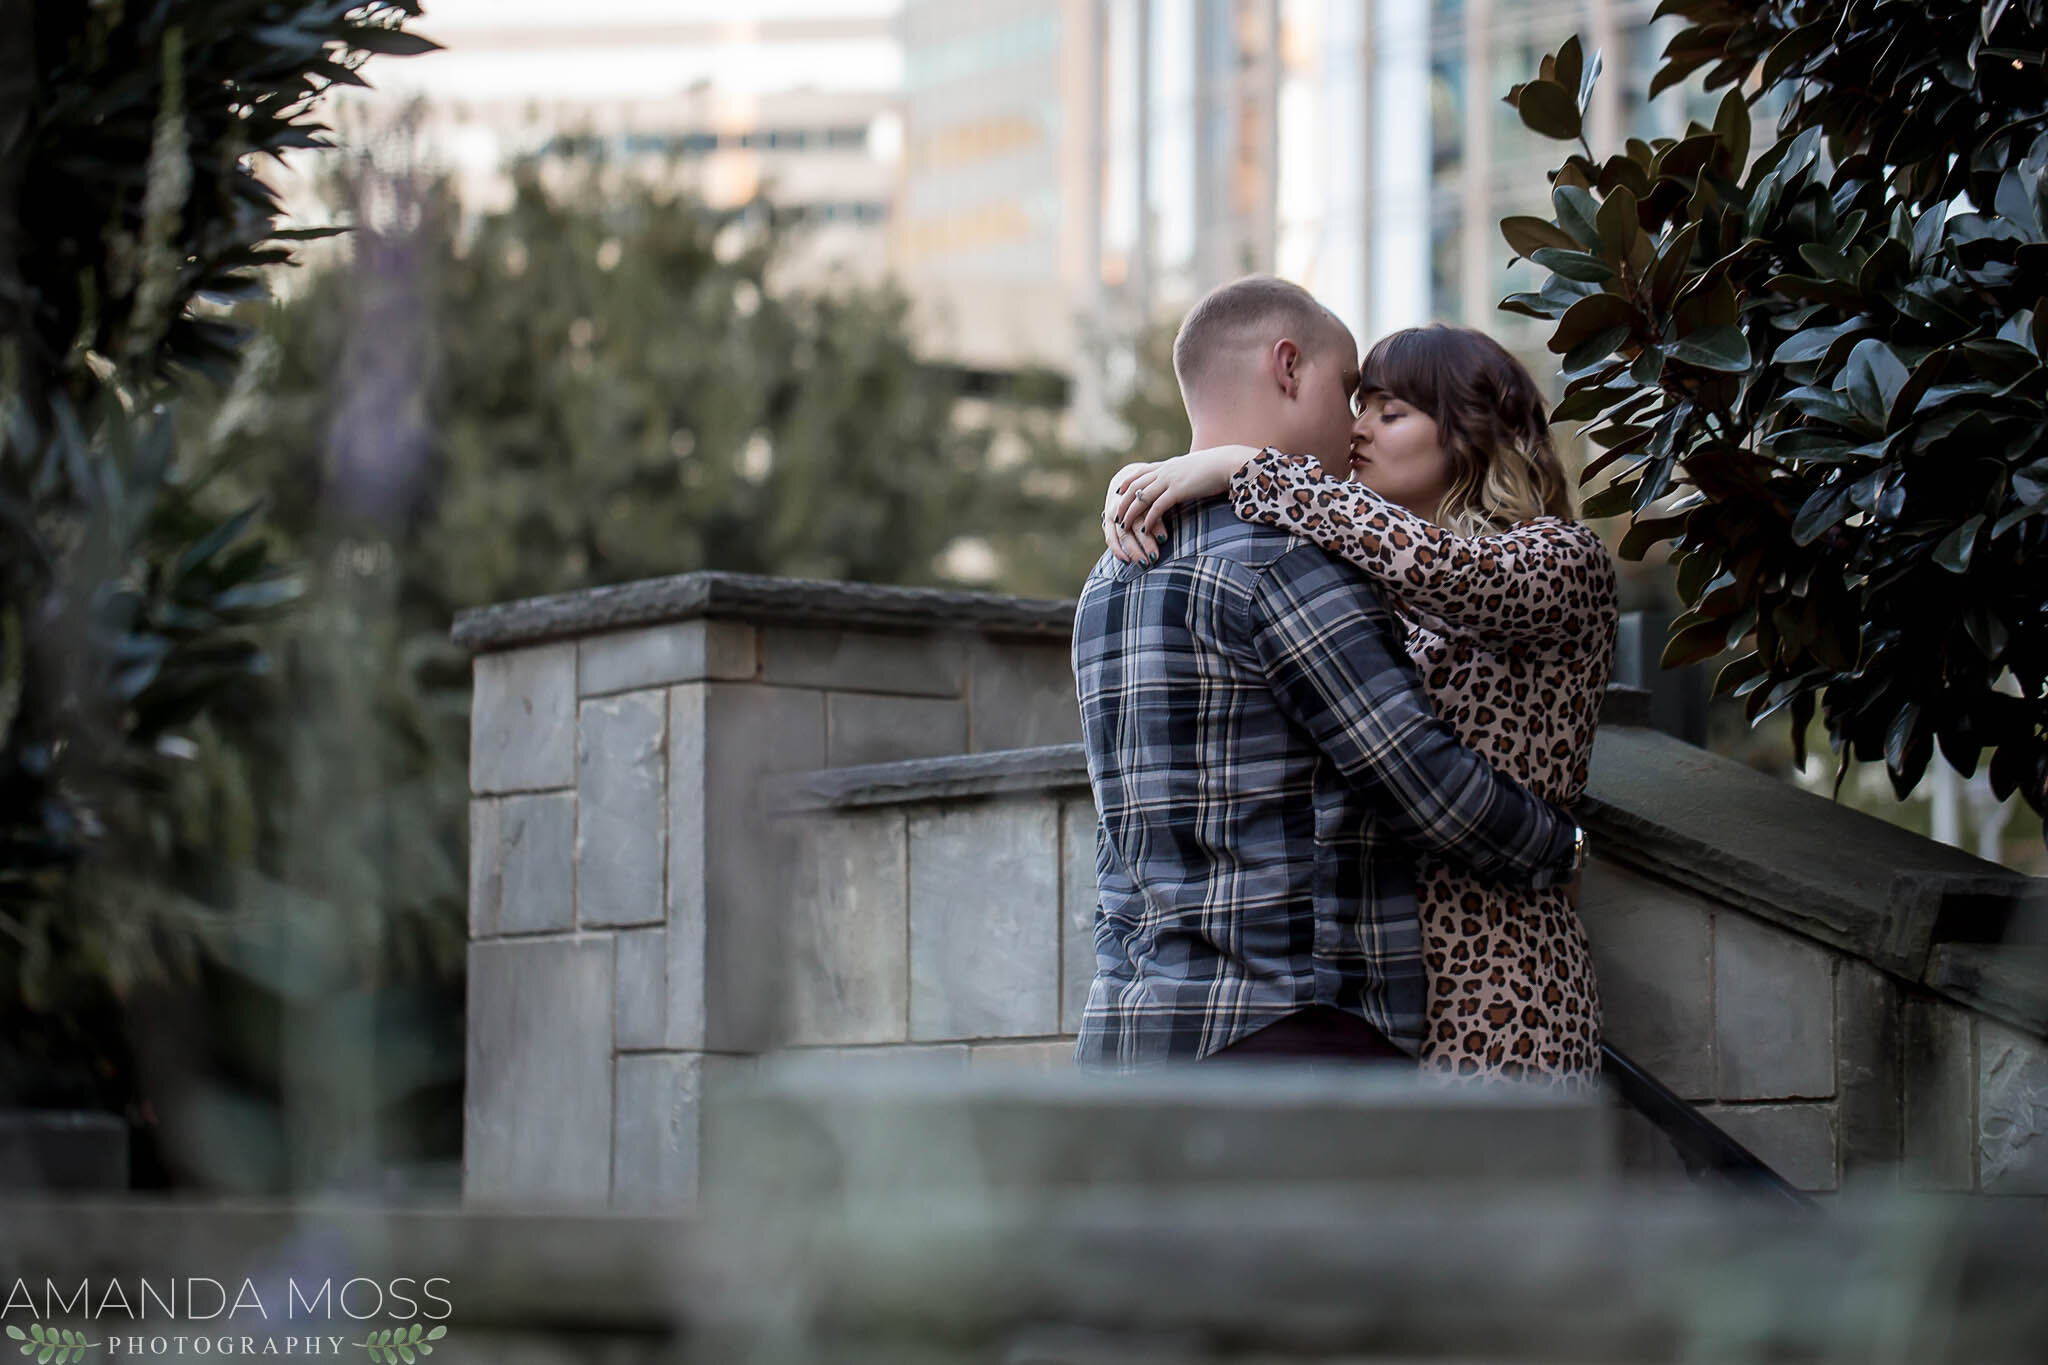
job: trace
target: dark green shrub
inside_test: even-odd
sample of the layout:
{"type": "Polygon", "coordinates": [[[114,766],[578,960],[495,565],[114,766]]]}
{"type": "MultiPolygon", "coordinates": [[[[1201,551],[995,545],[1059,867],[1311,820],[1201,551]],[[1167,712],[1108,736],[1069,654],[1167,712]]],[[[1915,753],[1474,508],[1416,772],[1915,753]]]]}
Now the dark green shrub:
{"type": "Polygon", "coordinates": [[[2048,189],[2048,2],[1666,0],[1657,13],[1685,19],[1652,84],[1652,95],[1705,68],[1708,88],[1729,87],[1713,126],[1596,155],[1581,131],[1598,66],[1573,38],[1507,98],[1534,130],[1581,146],[1551,175],[1553,215],[1504,220],[1509,245],[1550,273],[1541,289],[1508,297],[1501,307],[1557,323],[1550,341],[1568,380],[1556,417],[1581,421],[1599,453],[1586,477],[1614,471],[1587,514],[1631,514],[1624,555],[1670,540],[1686,614],[1675,624],[1664,662],[1675,666],[1734,651],[1715,688],[1744,697],[1752,721],[1787,707],[1797,749],[1817,705],[1841,758],[1883,758],[1901,797],[1919,783],[1936,747],[1967,775],[1987,753],[1993,791],[2043,807],[2048,774],[2048,189]],[[1783,97],[1775,139],[1752,158],[1751,105],[1783,97]]]}

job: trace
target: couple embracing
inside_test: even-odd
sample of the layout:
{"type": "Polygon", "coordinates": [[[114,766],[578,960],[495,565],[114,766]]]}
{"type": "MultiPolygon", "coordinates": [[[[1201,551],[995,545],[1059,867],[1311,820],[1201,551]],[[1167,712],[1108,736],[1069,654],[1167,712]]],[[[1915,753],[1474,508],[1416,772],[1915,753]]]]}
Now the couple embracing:
{"type": "Polygon", "coordinates": [[[1194,454],[1118,473],[1103,521],[1110,548],[1081,592],[1073,638],[1084,738],[1098,813],[1096,967],[1076,1053],[1083,1066],[1123,1069],[1176,1060],[1253,1057],[1394,1063],[1455,1076],[1590,1085],[1600,1065],[1595,975],[1573,902],[1585,839],[1565,807],[1581,793],[1617,628],[1614,570],[1601,541],[1573,518],[1570,490],[1532,378],[1503,348],[1475,331],[1437,326],[1391,334],[1359,361],[1350,331],[1297,285],[1253,276],[1214,290],[1184,320],[1173,361],[1192,425],[1194,454]]]}

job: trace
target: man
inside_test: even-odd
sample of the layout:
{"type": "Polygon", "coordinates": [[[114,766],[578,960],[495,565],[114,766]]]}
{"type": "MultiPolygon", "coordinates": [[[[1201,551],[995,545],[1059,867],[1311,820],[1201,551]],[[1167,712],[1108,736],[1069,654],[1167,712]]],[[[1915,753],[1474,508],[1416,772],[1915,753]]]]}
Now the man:
{"type": "MultiPolygon", "coordinates": [[[[1128,566],[1105,554],[1082,589],[1074,629],[1074,661],[1098,825],[1097,966],[1076,1050],[1081,1065],[1117,1068],[1222,1055],[1395,1060],[1413,1056],[1423,1040],[1425,979],[1412,881],[1413,851],[1424,848],[1490,876],[1537,888],[1571,880],[1582,857],[1583,836],[1571,819],[1493,771],[1436,718],[1374,583],[1356,568],[1277,528],[1240,521],[1221,499],[1174,508],[1156,561],[1128,566]]],[[[1295,284],[1253,276],[1218,288],[1191,310],[1175,342],[1174,362],[1197,448],[1237,443],[1314,454],[1333,477],[1346,477],[1357,350],[1347,328],[1295,284]]]]}

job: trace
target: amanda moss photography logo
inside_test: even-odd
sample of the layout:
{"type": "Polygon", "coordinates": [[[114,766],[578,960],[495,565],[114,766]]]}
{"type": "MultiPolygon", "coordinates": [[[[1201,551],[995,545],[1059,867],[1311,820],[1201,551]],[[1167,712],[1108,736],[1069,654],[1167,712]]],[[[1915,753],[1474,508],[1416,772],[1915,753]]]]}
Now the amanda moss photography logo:
{"type": "Polygon", "coordinates": [[[447,1277],[286,1281],[263,1292],[246,1277],[236,1286],[206,1276],[160,1279],[90,1279],[71,1284],[15,1278],[0,1313],[8,1343],[39,1365],[69,1365],[80,1360],[120,1357],[312,1357],[368,1359],[382,1365],[417,1365],[447,1336],[453,1309],[447,1277]]]}

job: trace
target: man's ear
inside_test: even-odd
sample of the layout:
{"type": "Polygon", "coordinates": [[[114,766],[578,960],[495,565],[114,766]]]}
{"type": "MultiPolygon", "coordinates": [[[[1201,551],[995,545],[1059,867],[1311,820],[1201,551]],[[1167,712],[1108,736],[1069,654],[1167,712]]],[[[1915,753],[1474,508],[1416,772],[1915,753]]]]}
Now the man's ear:
{"type": "Polygon", "coordinates": [[[1269,363],[1275,382],[1289,399],[1297,398],[1301,381],[1302,355],[1299,345],[1291,339],[1283,338],[1274,343],[1269,354],[1269,363]]]}

